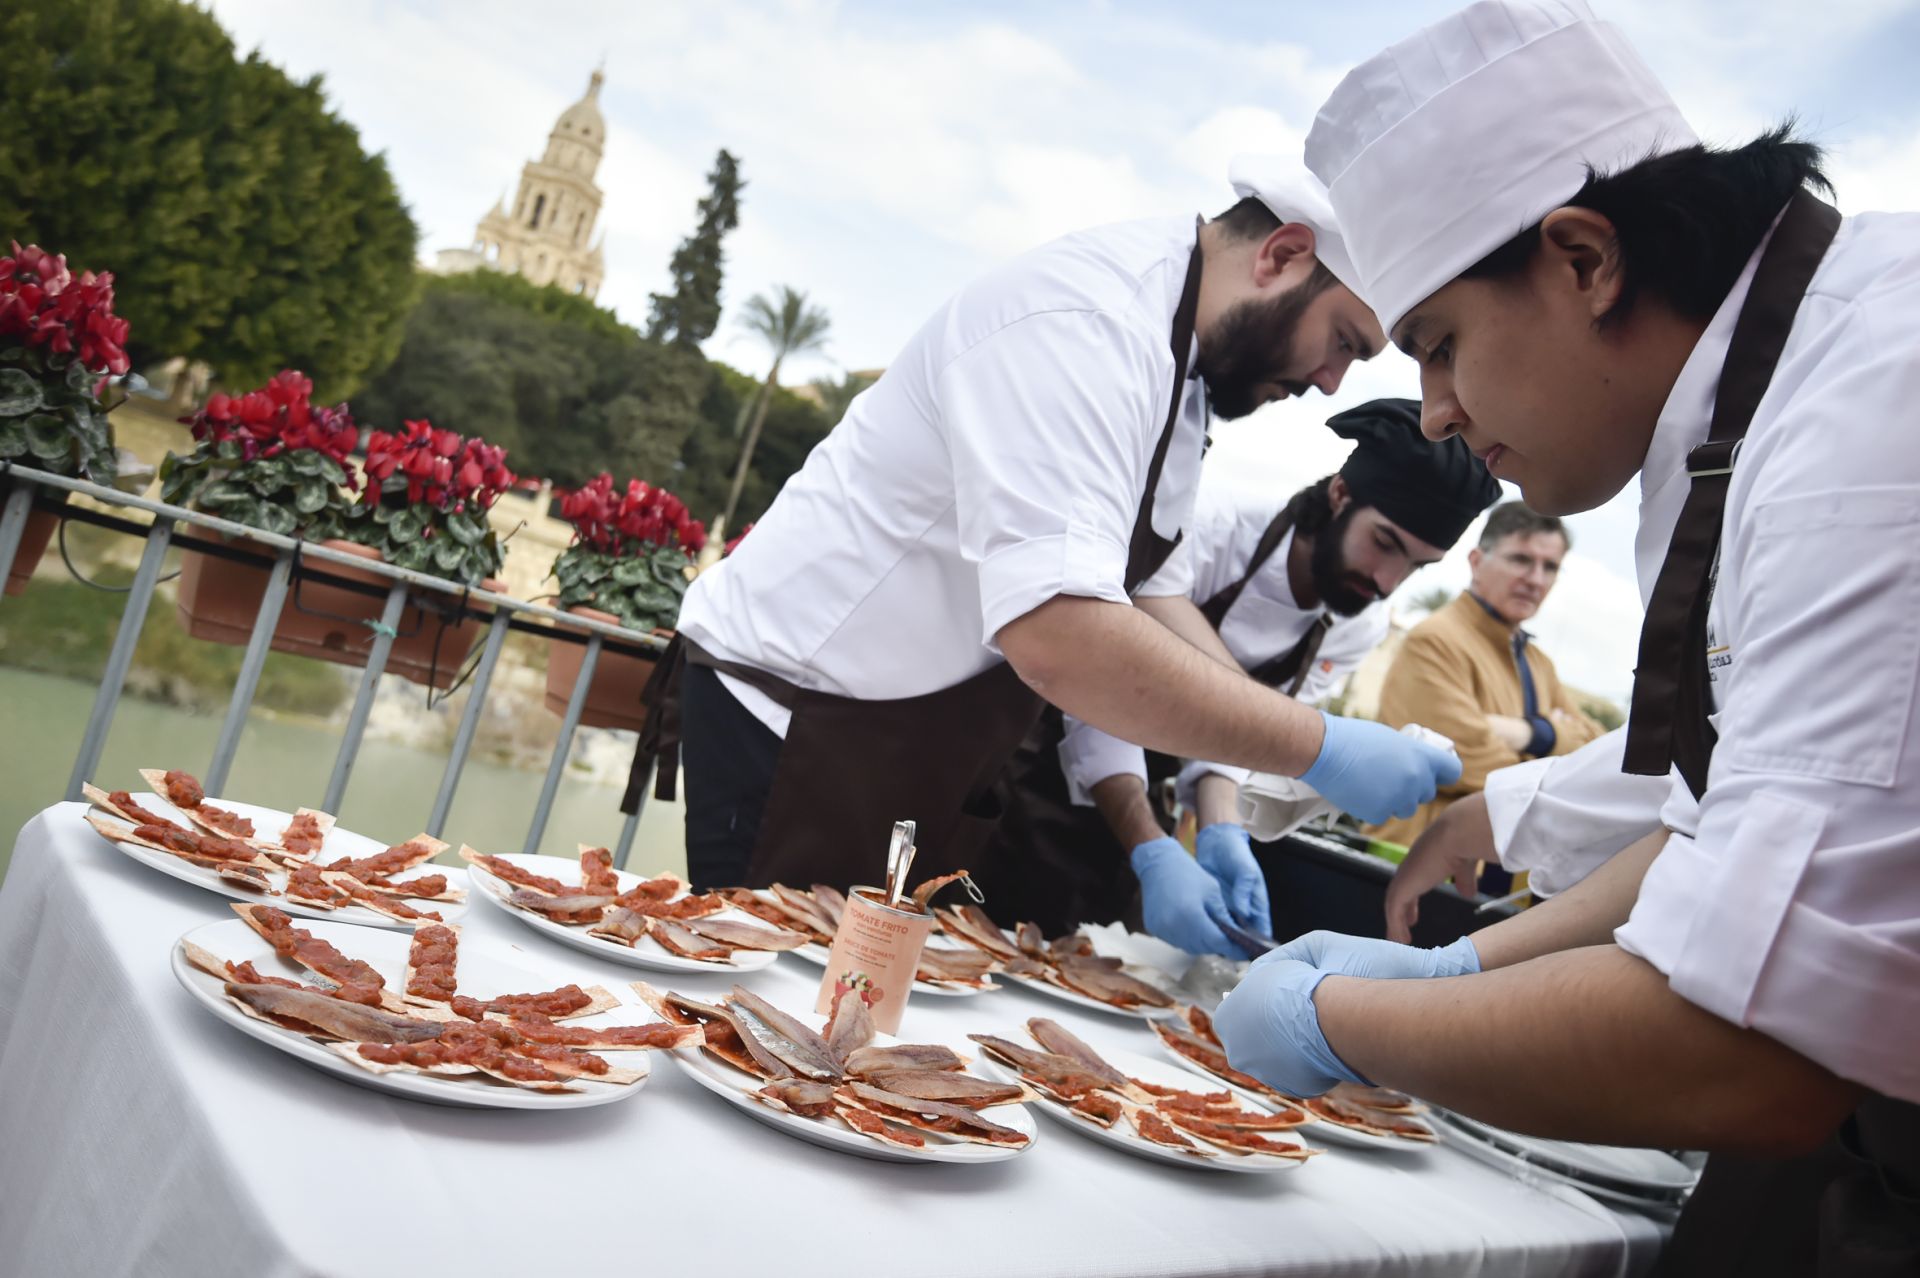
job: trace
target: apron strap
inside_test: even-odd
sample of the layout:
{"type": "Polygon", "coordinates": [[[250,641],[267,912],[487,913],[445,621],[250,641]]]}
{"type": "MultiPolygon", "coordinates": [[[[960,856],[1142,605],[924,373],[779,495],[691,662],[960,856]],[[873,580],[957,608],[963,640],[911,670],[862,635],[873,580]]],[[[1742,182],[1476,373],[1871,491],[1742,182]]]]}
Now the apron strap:
{"type": "Polygon", "coordinates": [[[1840,214],[1832,207],[1803,189],[1791,198],[1759,263],[1748,296],[1737,319],[1719,383],[1707,442],[1691,451],[1688,458],[1689,490],[1651,596],[1640,637],[1623,768],[1629,774],[1660,776],[1676,766],[1696,798],[1704,795],[1715,736],[1708,717],[1712,709],[1707,666],[1707,619],[1714,586],[1726,498],[1740,445],[1776,368],[1801,301],[1841,222],[1840,214]]]}
{"type": "Polygon", "coordinates": [[[1273,518],[1263,532],[1248,564],[1239,578],[1213,595],[1199,609],[1217,633],[1230,609],[1275,552],[1295,523],[1300,495],[1296,494],[1273,518]]]}
{"type": "Polygon", "coordinates": [[[1185,283],[1173,319],[1170,341],[1176,371],[1168,414],[1147,471],[1145,490],[1131,535],[1123,588],[1130,594],[1157,571],[1181,540],[1181,532],[1170,539],[1157,535],[1152,519],[1162,470],[1176,431],[1187,388],[1203,266],[1203,252],[1197,239],[1190,256],[1185,283]]]}

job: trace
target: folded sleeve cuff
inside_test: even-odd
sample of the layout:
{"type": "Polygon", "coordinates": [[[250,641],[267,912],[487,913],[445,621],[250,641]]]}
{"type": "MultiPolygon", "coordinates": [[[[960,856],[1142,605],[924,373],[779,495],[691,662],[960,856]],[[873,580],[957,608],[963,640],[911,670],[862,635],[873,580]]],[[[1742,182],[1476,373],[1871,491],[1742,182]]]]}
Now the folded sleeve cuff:
{"type": "Polygon", "coordinates": [[[1190,761],[1182,767],[1176,778],[1176,798],[1184,808],[1197,808],[1197,785],[1202,778],[1209,775],[1218,775],[1226,778],[1238,786],[1243,784],[1251,774],[1250,770],[1230,765],[1199,761],[1190,761]]]}
{"type": "Polygon", "coordinates": [[[985,644],[998,654],[997,633],[1005,626],[1060,594],[1071,595],[1129,604],[1123,582],[1128,548],[1085,522],[1072,521],[1064,533],[1026,539],[998,549],[979,563],[979,579],[985,644]]]}
{"type": "Polygon", "coordinates": [[[1078,806],[1093,806],[1091,788],[1112,776],[1133,775],[1145,785],[1147,777],[1144,750],[1139,746],[1123,741],[1087,724],[1069,718],[1059,749],[1059,757],[1071,801],[1078,806]]]}

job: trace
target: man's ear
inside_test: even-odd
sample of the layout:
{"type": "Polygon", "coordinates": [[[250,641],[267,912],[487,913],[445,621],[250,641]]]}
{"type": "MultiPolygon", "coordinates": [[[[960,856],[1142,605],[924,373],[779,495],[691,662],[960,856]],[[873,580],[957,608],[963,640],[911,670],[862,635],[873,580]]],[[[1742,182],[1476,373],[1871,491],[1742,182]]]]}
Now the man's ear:
{"type": "Polygon", "coordinates": [[[1330,509],[1333,516],[1338,517],[1353,498],[1343,475],[1337,473],[1331,478],[1328,488],[1328,494],[1330,509]]]}
{"type": "Polygon", "coordinates": [[[1253,256],[1253,283],[1263,289],[1290,271],[1297,275],[1303,267],[1310,271],[1316,251],[1316,237],[1311,227],[1303,223],[1293,222],[1282,224],[1268,235],[1253,256]]]}
{"type": "Polygon", "coordinates": [[[1574,290],[1583,296],[1581,305],[1595,321],[1613,309],[1624,290],[1625,278],[1617,248],[1617,233],[1611,221],[1602,214],[1576,206],[1563,206],[1548,214],[1541,224],[1541,245],[1534,262],[1549,284],[1574,290]]]}
{"type": "Polygon", "coordinates": [[[1467,558],[1470,571],[1476,571],[1482,561],[1483,556],[1482,552],[1478,547],[1470,548],[1467,558]]]}

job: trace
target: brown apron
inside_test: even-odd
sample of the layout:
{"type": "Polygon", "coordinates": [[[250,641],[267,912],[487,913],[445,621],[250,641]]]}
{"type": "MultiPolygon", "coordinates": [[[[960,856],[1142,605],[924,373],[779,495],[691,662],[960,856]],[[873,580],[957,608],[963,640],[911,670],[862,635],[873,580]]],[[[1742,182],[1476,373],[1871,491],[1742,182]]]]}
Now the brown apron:
{"type": "MultiPolygon", "coordinates": [[[[1058,754],[1065,723],[1059,710],[1049,706],[1020,748],[1010,769],[1007,810],[979,876],[991,915],[1006,926],[1031,919],[1049,936],[1067,932],[1083,923],[1106,923],[1132,917],[1138,885],[1128,868],[1127,853],[1095,807],[1074,803],[1058,754]]],[[[1323,614],[1295,646],[1248,672],[1262,683],[1295,696],[1310,670],[1332,619],[1323,614]]],[[[1267,563],[1292,526],[1295,512],[1291,503],[1268,524],[1244,573],[1200,606],[1203,614],[1217,632],[1233,603],[1267,563]]],[[[1180,759],[1152,750],[1146,752],[1148,798],[1164,830],[1173,830],[1172,814],[1163,797],[1166,785],[1180,770],[1180,759]]]]}
{"type": "MultiPolygon", "coordinates": [[[[1779,360],[1802,298],[1841,223],[1838,211],[1803,190],[1791,200],[1762,257],[1736,325],[1719,382],[1708,440],[1688,454],[1690,488],[1651,596],[1640,640],[1625,758],[1626,772],[1659,776],[1676,767],[1696,798],[1705,794],[1714,742],[1707,658],[1707,627],[1727,492],[1739,447],[1779,360]]],[[[1658,1271],[1676,1278],[1765,1277],[1862,1278],[1920,1274],[1920,1106],[1876,1096],[1863,1103],[1821,1151],[1800,1158],[1768,1160],[1714,1154],[1675,1229],[1658,1271]]]]}
{"type": "MultiPolygon", "coordinates": [[[[1004,660],[949,688],[910,698],[867,701],[801,688],[764,671],[718,659],[681,637],[661,662],[642,700],[652,709],[636,758],[629,799],[643,782],[647,757],[660,757],[658,795],[672,798],[678,739],[677,686],[681,661],[705,665],[746,682],[792,712],[761,820],[746,885],[827,883],[841,888],[880,882],[892,825],[903,818],[917,822],[915,881],[962,868],[978,869],[980,852],[1002,816],[1007,763],[1046,705],[1004,660]]],[[[1156,494],[1186,393],[1204,255],[1196,242],[1169,337],[1176,369],[1167,416],[1152,457],[1130,543],[1124,583],[1129,592],[1157,570],[1180,539],[1159,537],[1152,526],[1156,494]]]]}

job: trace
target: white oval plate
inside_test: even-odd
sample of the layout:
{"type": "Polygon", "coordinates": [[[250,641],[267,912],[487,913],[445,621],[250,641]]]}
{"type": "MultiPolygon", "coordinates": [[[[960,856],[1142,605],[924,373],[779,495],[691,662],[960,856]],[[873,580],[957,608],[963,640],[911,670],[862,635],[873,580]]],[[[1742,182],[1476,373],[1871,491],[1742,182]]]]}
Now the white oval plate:
{"type": "MultiPolygon", "coordinates": [[[[677,972],[756,971],[771,965],[779,955],[774,951],[738,951],[727,961],[700,961],[671,953],[649,936],[641,938],[633,947],[592,935],[586,925],[567,925],[510,905],[507,899],[515,889],[480,866],[468,862],[466,868],[472,892],[521,923],[561,943],[612,962],[645,969],[677,972]]],[[[501,859],[566,885],[578,885],[581,878],[577,859],[534,854],[501,854],[501,859]]],[[[732,907],[712,917],[765,927],[765,923],[732,907]]],[[[642,881],[642,876],[623,871],[615,871],[621,891],[627,891],[642,881]]]]}
{"type": "Polygon", "coordinates": [[[1092,998],[1044,979],[1020,976],[1012,973],[1003,972],[996,975],[1018,983],[1019,987],[1088,1010],[1140,1020],[1148,1020],[1167,1015],[1173,1009],[1148,1007],[1135,1009],[1121,1007],[1092,998]]]}
{"type": "MultiPolygon", "coordinates": [[[[311,982],[313,975],[280,958],[243,920],[233,918],[191,929],[173,947],[170,966],[182,986],[217,1018],[313,1067],[360,1086],[423,1101],[458,1107],[548,1110],[594,1107],[627,1099],[645,1084],[617,1085],[588,1080],[570,1080],[573,1092],[542,1093],[487,1079],[398,1072],[376,1074],[353,1065],[310,1037],[247,1016],[225,999],[222,980],[195,967],[185,958],[185,942],[197,944],[220,958],[235,963],[252,961],[262,973],[311,982]]],[[[458,990],[475,998],[542,991],[570,983],[564,975],[523,965],[523,957],[504,946],[468,935],[462,937],[457,964],[458,990]]],[[[321,921],[305,930],[376,968],[392,988],[401,988],[411,937],[392,931],[321,921]]],[[[583,1025],[640,1025],[656,1019],[645,1009],[623,1002],[621,1007],[565,1023],[583,1025]]],[[[616,1051],[604,1053],[612,1065],[649,1073],[648,1052],[616,1051]]]]}
{"type": "MultiPolygon", "coordinates": [[[[912,992],[931,996],[954,997],[972,996],[996,991],[1004,987],[990,980],[987,986],[979,988],[947,986],[916,979],[912,987],[912,992]]],[[[814,941],[788,952],[798,958],[822,968],[827,966],[831,953],[830,949],[814,941]]]]}
{"type": "MultiPolygon", "coordinates": [[[[1308,1123],[1316,1140],[1323,1136],[1330,1142],[1356,1147],[1402,1151],[1428,1149],[1444,1142],[1444,1134],[1426,1119],[1413,1116],[1415,1120],[1434,1130],[1436,1139],[1429,1141],[1380,1134],[1355,1129],[1326,1118],[1308,1109],[1308,1123]]],[[[1180,1054],[1154,1033],[1154,1045],[1165,1058],[1189,1072],[1271,1111],[1280,1112],[1280,1103],[1219,1076],[1199,1063],[1180,1054]]]]}
{"type": "Polygon", "coordinates": [[[1640,1205],[1650,1200],[1671,1203],[1696,1185],[1698,1173],[1670,1154],[1655,1150],[1568,1142],[1510,1132],[1454,1112],[1442,1112],[1443,1121],[1459,1138],[1458,1145],[1494,1155],[1531,1172],[1567,1183],[1584,1191],[1640,1205]]]}
{"type": "MultiPolygon", "coordinates": [[[[411,922],[389,918],[355,903],[329,911],[280,897],[250,891],[208,870],[164,852],[109,840],[97,835],[107,846],[154,870],[235,901],[270,904],[292,916],[412,932],[411,922]]],[[[385,852],[390,845],[336,826],[328,834],[316,861],[324,863],[342,857],[365,858],[385,852]]],[[[290,813],[237,801],[213,798],[214,805],[246,817],[254,823],[257,839],[276,839],[292,819],[290,813]]],[[[129,796],[144,809],[188,829],[197,828],[183,813],[155,793],[139,792],[129,796]]],[[[440,914],[444,922],[457,922],[467,909],[467,902],[428,901],[409,898],[407,903],[418,909],[440,914]]],[[[455,868],[431,863],[408,872],[408,878],[437,873],[445,875],[450,883],[458,882],[455,868]]],[[[108,819],[126,823],[107,813],[108,819]]]]}
{"type": "MultiPolygon", "coordinates": [[[[1026,1146],[1015,1148],[949,1140],[936,1133],[922,1132],[928,1146],[918,1150],[887,1145],[858,1133],[837,1118],[811,1118],[776,1109],[752,1097],[763,1081],[695,1048],[679,1048],[670,1053],[694,1082],[748,1115],[791,1136],[825,1148],[886,1162],[957,1164],[968,1165],[1003,1161],[1031,1151],[1037,1138],[1037,1125],[1024,1104],[997,1105],[980,1111],[983,1118],[1032,1137],[1026,1146]]],[[[796,1017],[811,1028],[819,1029],[826,1017],[810,1013],[796,1017]]],[[[874,1045],[889,1046],[901,1041],[889,1035],[875,1034],[874,1045]]]]}
{"type": "MultiPolygon", "coordinates": [[[[1069,1107],[1043,1096],[1031,1103],[1053,1120],[1086,1137],[1144,1159],[1189,1169],[1248,1174],[1271,1174],[1299,1169],[1304,1162],[1261,1154],[1234,1154],[1221,1151],[1207,1158],[1154,1143],[1140,1136],[1124,1117],[1109,1129],[1073,1113],[1069,1107]]],[[[1102,1050],[1101,1057],[1129,1077],[1159,1086],[1193,1090],[1193,1079],[1189,1072],[1171,1068],[1163,1062],[1128,1050],[1102,1050]]],[[[1018,1074],[982,1052],[978,1060],[981,1072],[999,1081],[1018,1082],[1018,1074]]],[[[1031,1044],[1031,1039],[1023,1032],[1001,1035],[1012,1042],[1031,1044]]],[[[1284,1141],[1288,1133],[1262,1133],[1284,1141]]]]}

